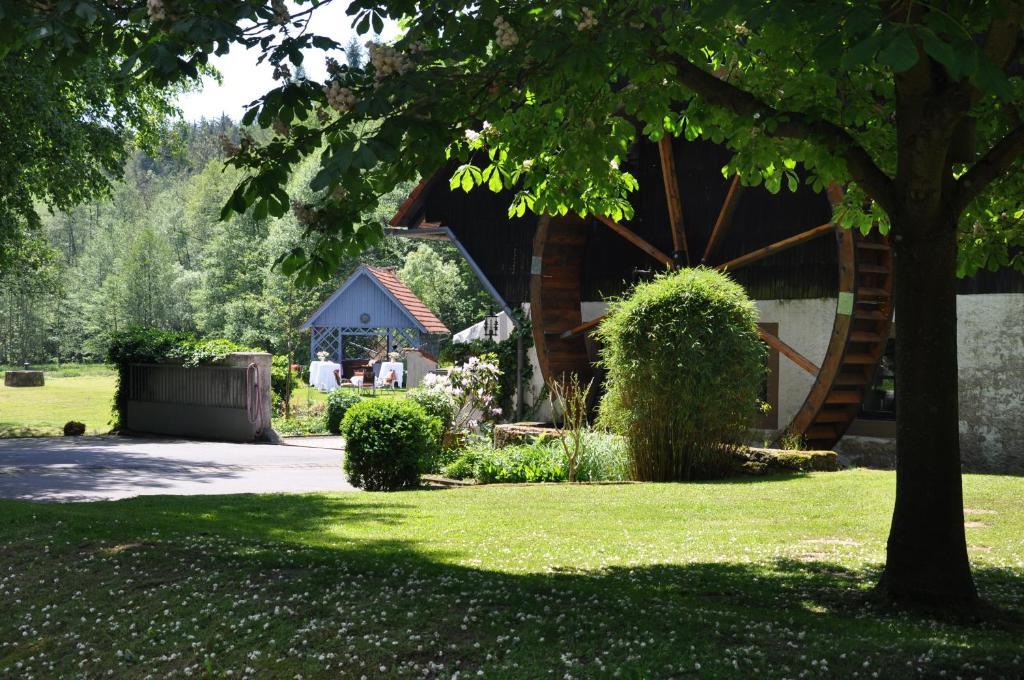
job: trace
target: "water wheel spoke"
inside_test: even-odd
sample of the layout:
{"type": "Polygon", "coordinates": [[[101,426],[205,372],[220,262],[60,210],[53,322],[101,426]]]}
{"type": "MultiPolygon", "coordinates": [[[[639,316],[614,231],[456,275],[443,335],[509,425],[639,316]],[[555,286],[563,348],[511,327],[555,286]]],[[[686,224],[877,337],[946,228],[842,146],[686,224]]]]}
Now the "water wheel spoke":
{"type": "Polygon", "coordinates": [[[756,250],[717,266],[716,270],[734,270],[791,248],[813,239],[835,231],[835,225],[830,222],[818,226],[796,235],[779,241],[765,247],[756,250]]]}
{"type": "Polygon", "coordinates": [[[679,190],[671,136],[666,134],[659,141],[659,151],[674,250],[676,259],[681,253],[687,267],[691,264],[684,224],[682,203],[679,190]]]}
{"type": "Polygon", "coordinates": [[[597,219],[618,234],[636,246],[655,259],[661,262],[667,267],[673,266],[673,259],[664,253],[627,227],[605,216],[597,215],[597,219]]]}
{"type": "Polygon", "coordinates": [[[607,316],[607,314],[603,314],[596,318],[578,325],[570,329],[560,333],[556,333],[557,336],[562,339],[567,339],[575,337],[593,328],[601,323],[607,316]]]}
{"type": "Polygon", "coordinates": [[[743,191],[743,186],[740,182],[739,175],[734,175],[724,201],[714,225],[702,258],[702,263],[707,263],[721,239],[725,236],[732,224],[734,215],[743,191]]]}
{"type": "Polygon", "coordinates": [[[761,328],[759,331],[761,338],[765,343],[789,359],[795,364],[812,375],[818,375],[820,369],[818,366],[773,334],[761,328]]]}

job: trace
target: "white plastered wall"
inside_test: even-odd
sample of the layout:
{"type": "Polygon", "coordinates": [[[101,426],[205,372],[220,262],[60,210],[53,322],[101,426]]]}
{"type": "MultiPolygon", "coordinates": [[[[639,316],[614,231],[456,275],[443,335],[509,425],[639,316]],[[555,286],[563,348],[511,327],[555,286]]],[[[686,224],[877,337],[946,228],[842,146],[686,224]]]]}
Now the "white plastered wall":
{"type": "MultiPolygon", "coordinates": [[[[756,300],[761,322],[778,324],[778,335],[781,340],[815,364],[820,366],[825,357],[833,326],[837,301],[833,298],[820,299],[782,300],[756,300]]],[[[781,431],[787,427],[803,404],[815,378],[784,356],[779,356],[779,387],[778,426],[781,431]]]]}
{"type": "Polygon", "coordinates": [[[961,455],[965,467],[973,470],[1024,473],[1024,293],[966,295],[958,296],[957,305],[959,388],[961,455]]]}

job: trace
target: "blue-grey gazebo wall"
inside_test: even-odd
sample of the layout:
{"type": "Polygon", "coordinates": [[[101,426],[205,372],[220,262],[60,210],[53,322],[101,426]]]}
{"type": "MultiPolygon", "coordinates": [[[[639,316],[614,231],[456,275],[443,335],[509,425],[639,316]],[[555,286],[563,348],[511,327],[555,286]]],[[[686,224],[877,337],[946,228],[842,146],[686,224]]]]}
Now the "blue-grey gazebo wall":
{"type": "Polygon", "coordinates": [[[358,336],[374,336],[387,337],[390,343],[398,343],[404,346],[434,349],[431,335],[424,326],[401,305],[391,292],[386,289],[365,266],[360,266],[302,326],[302,330],[310,330],[310,356],[314,359],[319,351],[327,351],[334,362],[344,360],[344,338],[358,336]]]}

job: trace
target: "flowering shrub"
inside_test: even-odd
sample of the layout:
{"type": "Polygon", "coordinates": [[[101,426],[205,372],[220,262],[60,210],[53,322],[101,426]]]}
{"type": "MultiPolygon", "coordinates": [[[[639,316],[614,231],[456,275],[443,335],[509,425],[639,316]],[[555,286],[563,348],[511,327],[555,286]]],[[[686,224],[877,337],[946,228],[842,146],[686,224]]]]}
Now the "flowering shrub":
{"type": "Polygon", "coordinates": [[[463,364],[452,369],[447,377],[428,373],[423,382],[423,389],[433,392],[442,392],[450,397],[454,406],[451,430],[457,435],[462,432],[479,430],[480,424],[497,420],[502,414],[502,410],[498,405],[498,397],[502,373],[496,362],[496,355],[486,354],[480,357],[471,357],[463,364]]]}

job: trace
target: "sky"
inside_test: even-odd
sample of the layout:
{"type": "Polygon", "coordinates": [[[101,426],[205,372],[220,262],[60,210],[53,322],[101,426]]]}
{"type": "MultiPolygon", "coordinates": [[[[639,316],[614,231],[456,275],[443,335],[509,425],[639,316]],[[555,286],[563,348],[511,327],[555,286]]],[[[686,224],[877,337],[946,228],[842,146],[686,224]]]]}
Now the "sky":
{"type": "MultiPolygon", "coordinates": [[[[219,84],[212,78],[204,78],[200,89],[181,95],[177,101],[185,120],[194,121],[204,118],[215,119],[225,114],[237,121],[241,118],[246,105],[274,87],[273,68],[267,63],[257,64],[258,51],[235,45],[226,56],[212,56],[211,63],[221,72],[223,83],[219,84]]],[[[354,33],[350,17],[344,13],[348,1],[339,0],[316,10],[310,21],[309,32],[329,36],[344,45],[354,33]]],[[[318,48],[304,51],[305,58],[303,65],[309,78],[321,81],[326,74],[325,61],[327,54],[318,48]]],[[[387,42],[398,35],[398,27],[394,22],[387,22],[380,38],[387,42]]],[[[344,62],[344,55],[340,53],[334,56],[339,62],[344,62]]],[[[364,43],[370,36],[363,36],[359,42],[364,43]]],[[[289,2],[290,10],[296,10],[295,6],[289,2]]]]}

